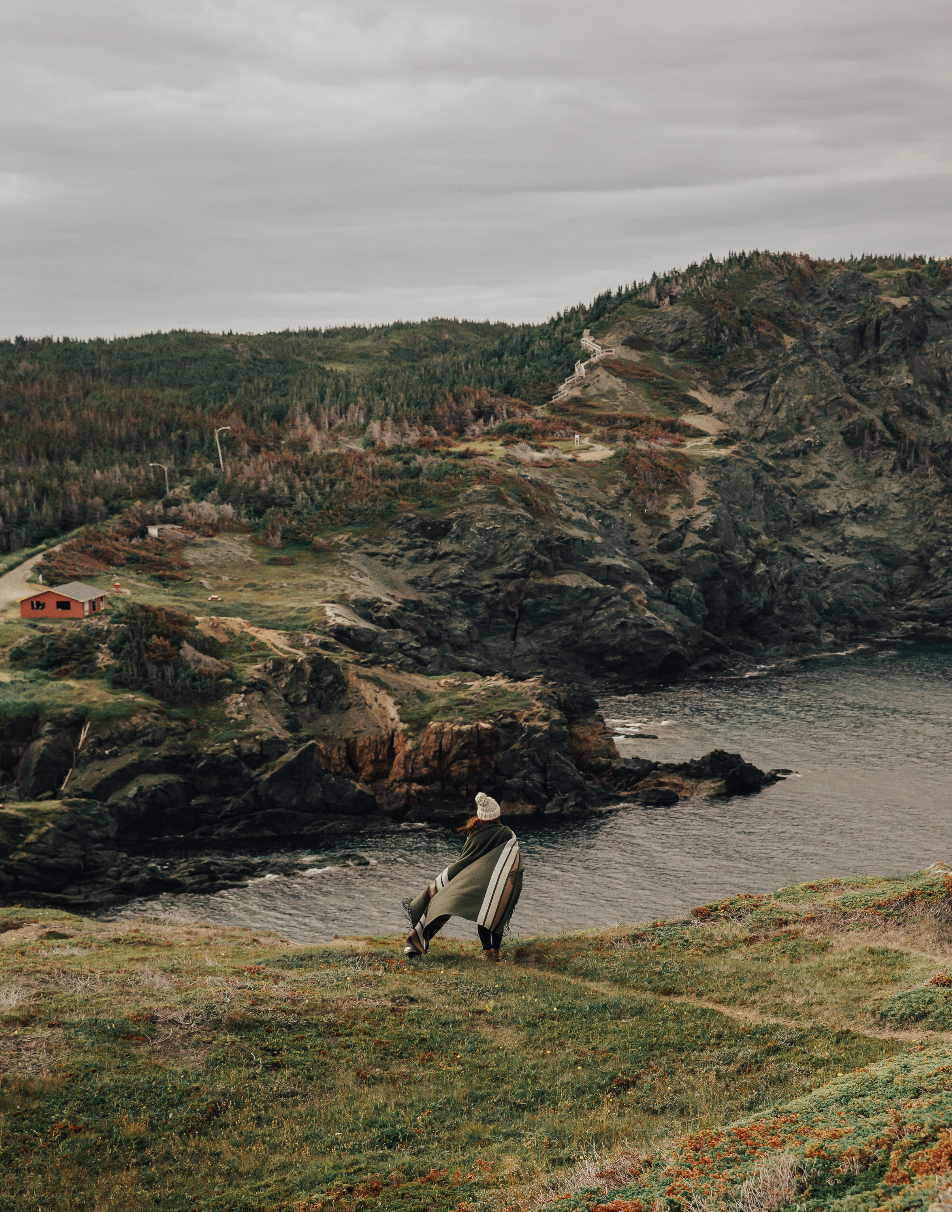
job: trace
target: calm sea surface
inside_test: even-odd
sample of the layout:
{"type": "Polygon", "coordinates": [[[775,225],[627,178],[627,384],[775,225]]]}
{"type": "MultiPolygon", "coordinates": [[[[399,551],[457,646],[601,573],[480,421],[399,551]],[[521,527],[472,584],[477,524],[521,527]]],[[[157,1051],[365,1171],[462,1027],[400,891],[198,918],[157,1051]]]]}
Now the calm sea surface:
{"type": "MultiPolygon", "coordinates": [[[[670,807],[623,806],[581,823],[518,828],[526,870],[524,892],[511,926],[517,935],[684,914],[693,906],[730,893],[769,891],[790,883],[833,874],[886,873],[917,869],[952,856],[952,649],[920,646],[819,658],[753,677],[677,686],[602,700],[621,754],[680,761],[720,747],[738,753],[764,769],[790,767],[798,774],[749,798],[683,800],[670,807]]],[[[296,942],[324,941],[338,935],[403,931],[402,900],[419,892],[459,852],[460,838],[448,830],[414,826],[383,835],[346,838],[322,852],[359,851],[372,866],[330,869],[317,874],[263,879],[243,888],[210,895],[164,896],[123,905],[118,917],[171,912],[177,917],[273,930],[296,942]]],[[[446,933],[475,938],[475,926],[453,921],[446,933]]]]}

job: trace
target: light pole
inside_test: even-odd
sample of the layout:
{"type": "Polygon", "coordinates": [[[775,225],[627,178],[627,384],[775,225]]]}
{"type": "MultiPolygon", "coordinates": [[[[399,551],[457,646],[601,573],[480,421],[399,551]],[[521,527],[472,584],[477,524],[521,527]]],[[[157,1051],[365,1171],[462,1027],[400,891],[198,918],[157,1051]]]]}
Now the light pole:
{"type": "Polygon", "coordinates": [[[161,467],[165,474],[166,497],[169,495],[169,490],[168,469],[166,465],[155,463],[150,463],[149,467],[161,467]]]}
{"type": "Polygon", "coordinates": [[[220,464],[222,471],[225,471],[221,447],[220,445],[219,434],[225,431],[230,430],[230,426],[215,428],[215,438],[219,456],[220,464]]]}

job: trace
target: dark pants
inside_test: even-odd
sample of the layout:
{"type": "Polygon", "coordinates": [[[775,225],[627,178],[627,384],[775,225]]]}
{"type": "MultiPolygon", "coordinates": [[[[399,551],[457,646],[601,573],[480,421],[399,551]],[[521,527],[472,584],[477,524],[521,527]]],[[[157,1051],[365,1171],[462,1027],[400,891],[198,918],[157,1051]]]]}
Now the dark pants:
{"type": "MultiPolygon", "coordinates": [[[[482,926],[477,926],[479,938],[484,950],[497,949],[501,946],[503,937],[502,933],[494,933],[482,926]]],[[[424,931],[425,936],[428,942],[440,931],[449,919],[449,915],[444,915],[427,924],[424,931]]]]}
{"type": "Polygon", "coordinates": [[[502,943],[503,937],[502,933],[494,933],[482,926],[478,925],[477,928],[480,942],[485,950],[493,949],[498,950],[502,943]]]}

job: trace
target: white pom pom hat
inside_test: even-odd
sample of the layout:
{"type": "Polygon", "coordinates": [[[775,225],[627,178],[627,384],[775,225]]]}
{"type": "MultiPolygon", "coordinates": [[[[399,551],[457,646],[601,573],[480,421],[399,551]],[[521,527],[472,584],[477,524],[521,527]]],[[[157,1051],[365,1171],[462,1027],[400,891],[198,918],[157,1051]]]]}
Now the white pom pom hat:
{"type": "Polygon", "coordinates": [[[476,794],[477,816],[480,820],[493,820],[499,818],[501,814],[501,809],[499,804],[496,800],[481,792],[476,794]]]}

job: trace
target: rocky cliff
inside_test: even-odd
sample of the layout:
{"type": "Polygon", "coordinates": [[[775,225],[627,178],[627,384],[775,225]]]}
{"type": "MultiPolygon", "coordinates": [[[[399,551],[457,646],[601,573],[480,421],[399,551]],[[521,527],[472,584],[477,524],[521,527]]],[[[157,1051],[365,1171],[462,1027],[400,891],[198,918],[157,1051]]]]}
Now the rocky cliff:
{"type": "Polygon", "coordinates": [[[225,703],[234,727],[209,737],[205,727],[156,708],[117,720],[81,721],[75,714],[9,725],[2,731],[3,761],[14,778],[5,812],[0,810],[0,895],[18,902],[72,906],[108,905],[133,896],[186,889],[216,891],[261,873],[263,861],[232,853],[250,848],[339,845],[344,836],[389,829],[409,821],[457,825],[471,814],[477,789],[496,795],[507,815],[558,821],[637,797],[644,803],[669,803],[685,795],[749,793],[774,780],[734,755],[715,753],[698,763],[665,766],[646,760],[621,761],[591,694],[534,679],[512,681],[498,676],[430,679],[384,666],[337,662],[322,651],[269,660],[225,703]],[[196,861],[182,855],[202,850],[196,861]]]}
{"type": "Polygon", "coordinates": [[[944,274],[933,277],[910,270],[859,270],[788,258],[720,284],[720,293],[671,289],[662,306],[632,308],[599,337],[616,355],[576,387],[567,404],[550,407],[607,439],[660,450],[665,438],[641,439],[637,423],[677,414],[703,435],[676,448],[685,461],[683,484],[646,500],[644,484],[589,463],[525,464],[523,500],[502,488],[478,487],[439,520],[405,517],[350,556],[367,588],[349,602],[354,618],[337,623],[338,636],[363,651],[396,656],[406,668],[471,667],[478,670],[569,671],[573,676],[647,678],[711,671],[873,637],[946,639],[952,636],[952,399],[952,291],[944,274]]]}

